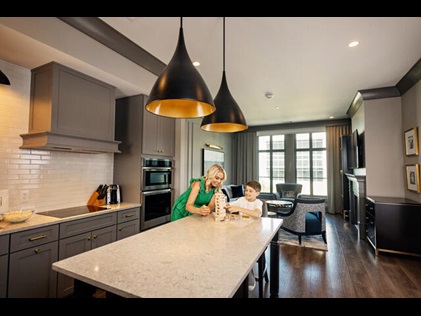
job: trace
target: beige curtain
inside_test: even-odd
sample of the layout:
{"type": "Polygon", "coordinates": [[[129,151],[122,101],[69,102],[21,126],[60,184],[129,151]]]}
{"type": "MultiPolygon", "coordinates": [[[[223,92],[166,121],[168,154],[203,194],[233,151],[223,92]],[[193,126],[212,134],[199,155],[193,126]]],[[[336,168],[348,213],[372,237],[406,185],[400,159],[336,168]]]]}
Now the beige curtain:
{"type": "Polygon", "coordinates": [[[340,137],[343,135],[350,135],[351,131],[351,124],[344,125],[328,126],[326,128],[327,168],[328,202],[328,212],[333,214],[337,213],[341,213],[343,209],[342,190],[341,158],[341,150],[340,137]]]}
{"type": "Polygon", "coordinates": [[[241,132],[233,134],[233,146],[232,151],[233,155],[232,164],[232,179],[233,183],[240,184],[244,184],[252,180],[258,180],[257,177],[258,168],[257,163],[258,158],[257,137],[257,132],[241,132]]]}

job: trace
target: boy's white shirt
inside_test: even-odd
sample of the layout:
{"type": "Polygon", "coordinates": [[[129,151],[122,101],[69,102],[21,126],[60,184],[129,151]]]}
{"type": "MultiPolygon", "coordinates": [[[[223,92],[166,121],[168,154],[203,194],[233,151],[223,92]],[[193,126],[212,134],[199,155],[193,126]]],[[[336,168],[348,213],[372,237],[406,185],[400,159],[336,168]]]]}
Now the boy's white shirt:
{"type": "Polygon", "coordinates": [[[237,199],[238,200],[227,202],[232,206],[236,206],[247,209],[252,210],[256,209],[256,208],[260,210],[260,212],[259,216],[263,215],[262,214],[263,202],[259,199],[254,200],[256,201],[251,202],[247,201],[245,197],[243,196],[237,199]]]}

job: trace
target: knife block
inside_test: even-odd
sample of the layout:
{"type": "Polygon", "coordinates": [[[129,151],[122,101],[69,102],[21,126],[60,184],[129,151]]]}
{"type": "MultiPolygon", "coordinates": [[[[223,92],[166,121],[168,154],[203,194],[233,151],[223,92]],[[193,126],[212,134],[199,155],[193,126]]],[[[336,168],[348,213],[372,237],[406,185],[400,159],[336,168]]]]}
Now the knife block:
{"type": "Polygon", "coordinates": [[[102,199],[98,199],[99,193],[95,191],[88,200],[87,205],[100,206],[104,205],[105,203],[105,197],[102,199]]]}

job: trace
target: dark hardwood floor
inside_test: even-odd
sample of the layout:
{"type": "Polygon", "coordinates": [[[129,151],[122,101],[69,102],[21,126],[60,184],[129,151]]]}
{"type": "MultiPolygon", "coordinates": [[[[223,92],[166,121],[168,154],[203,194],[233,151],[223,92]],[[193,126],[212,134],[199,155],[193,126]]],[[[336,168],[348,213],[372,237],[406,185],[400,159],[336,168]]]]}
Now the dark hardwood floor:
{"type": "MultiPolygon", "coordinates": [[[[407,298],[421,298],[421,257],[395,254],[381,252],[376,256],[373,248],[366,241],[358,239],[358,232],[355,226],[350,224],[339,214],[335,215],[327,214],[327,234],[328,252],[308,248],[285,245],[280,245],[279,298],[394,298],[398,299],[407,298]]],[[[249,294],[250,298],[258,298],[258,285],[249,294]]],[[[269,283],[264,283],[264,296],[269,298],[269,283]]],[[[266,253],[266,259],[270,261],[269,249],[266,253]]],[[[418,299],[417,304],[421,303],[418,299]]]]}

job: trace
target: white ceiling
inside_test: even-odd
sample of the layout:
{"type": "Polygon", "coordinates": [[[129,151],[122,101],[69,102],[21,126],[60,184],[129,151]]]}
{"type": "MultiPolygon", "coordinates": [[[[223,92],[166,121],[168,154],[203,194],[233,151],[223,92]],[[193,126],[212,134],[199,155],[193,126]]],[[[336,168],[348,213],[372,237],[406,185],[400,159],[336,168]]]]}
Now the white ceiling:
{"type": "MultiPolygon", "coordinates": [[[[233,17],[225,19],[225,68],[230,92],[241,108],[249,126],[305,121],[324,120],[332,115],[337,119],[346,118],[346,113],[357,91],[397,85],[399,81],[421,57],[421,17],[233,17]],[[346,44],[357,39],[361,44],[351,50],[346,44]],[[268,100],[264,94],[269,91],[275,96],[268,100]]],[[[54,17],[0,17],[0,59],[30,69],[52,61],[56,61],[116,86],[117,98],[142,93],[147,95],[158,77],[54,17]]],[[[198,60],[202,63],[198,69],[214,97],[217,93],[222,78],[223,38],[223,19],[219,17],[185,17],[183,21],[183,29],[187,50],[192,60],[198,60]]],[[[177,43],[181,18],[173,17],[105,17],[101,19],[166,64],[170,61],[177,43]]]]}

